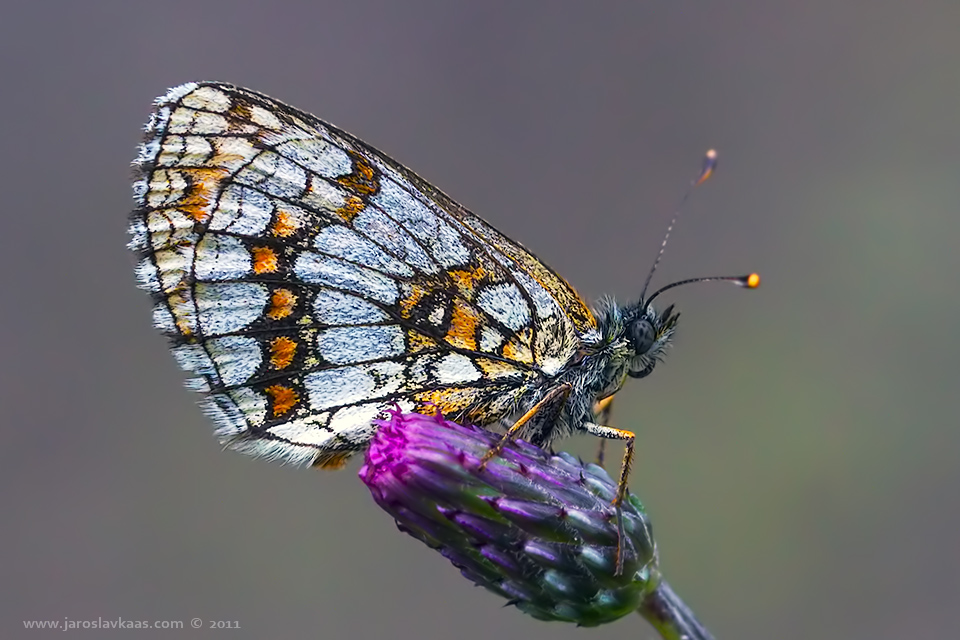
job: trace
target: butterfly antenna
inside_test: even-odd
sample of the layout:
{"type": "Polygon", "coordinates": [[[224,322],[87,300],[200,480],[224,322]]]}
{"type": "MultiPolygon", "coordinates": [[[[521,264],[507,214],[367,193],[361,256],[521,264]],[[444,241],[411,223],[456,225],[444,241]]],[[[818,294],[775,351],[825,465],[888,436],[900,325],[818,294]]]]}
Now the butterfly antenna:
{"type": "Polygon", "coordinates": [[[715,149],[711,149],[706,152],[701,171],[691,182],[675,210],[662,242],[654,263],[648,274],[641,293],[640,300],[643,301],[652,278],[664,254],[671,233],[677,221],[683,206],[695,189],[698,186],[710,178],[716,167],[717,163],[717,153],[715,149]]]}
{"type": "Polygon", "coordinates": [[[652,294],[645,304],[649,306],[652,301],[662,293],[676,287],[688,284],[701,282],[720,281],[731,282],[739,286],[750,289],[754,289],[760,286],[760,275],[755,273],[739,276],[716,276],[692,278],[679,281],[672,283],[661,288],[652,294]]]}

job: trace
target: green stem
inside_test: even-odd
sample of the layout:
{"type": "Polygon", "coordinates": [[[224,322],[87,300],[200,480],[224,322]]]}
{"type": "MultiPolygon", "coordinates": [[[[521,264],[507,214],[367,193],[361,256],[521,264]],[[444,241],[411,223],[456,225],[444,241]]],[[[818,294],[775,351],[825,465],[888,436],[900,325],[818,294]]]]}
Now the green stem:
{"type": "Polygon", "coordinates": [[[693,613],[665,581],[662,581],[658,587],[645,598],[638,609],[639,613],[657,630],[664,640],[715,640],[711,633],[698,621],[693,613]]]}

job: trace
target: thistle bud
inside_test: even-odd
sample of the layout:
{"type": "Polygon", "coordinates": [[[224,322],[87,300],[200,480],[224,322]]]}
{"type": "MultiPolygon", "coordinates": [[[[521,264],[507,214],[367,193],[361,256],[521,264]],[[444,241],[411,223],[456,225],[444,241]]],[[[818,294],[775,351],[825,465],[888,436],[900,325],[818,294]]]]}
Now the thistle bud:
{"type": "MultiPolygon", "coordinates": [[[[620,515],[612,505],[617,486],[600,466],[583,464],[567,453],[551,454],[521,440],[512,441],[481,469],[481,460],[501,437],[478,427],[460,425],[435,416],[390,411],[388,419],[378,421],[379,429],[369,448],[360,475],[378,504],[396,520],[398,528],[437,550],[473,582],[507,599],[521,611],[541,620],[571,622],[587,627],[613,621],[633,611],[640,611],[666,637],[684,637],[671,617],[676,610],[697,621],[661,579],[649,518],[639,500],[631,495],[624,501],[620,515]],[[618,541],[622,549],[623,571],[616,573],[618,541]],[[617,528],[622,524],[622,541],[617,528]]],[[[709,638],[705,631],[686,637],[709,638]]]]}

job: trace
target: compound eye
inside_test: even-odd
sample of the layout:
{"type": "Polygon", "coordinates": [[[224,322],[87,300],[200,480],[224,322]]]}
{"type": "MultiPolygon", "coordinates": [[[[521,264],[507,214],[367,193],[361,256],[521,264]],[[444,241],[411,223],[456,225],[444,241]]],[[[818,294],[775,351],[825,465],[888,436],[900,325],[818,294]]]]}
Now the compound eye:
{"type": "Polygon", "coordinates": [[[651,323],[645,319],[641,319],[632,323],[629,330],[631,340],[636,355],[642,355],[648,352],[656,341],[656,333],[651,323]]]}

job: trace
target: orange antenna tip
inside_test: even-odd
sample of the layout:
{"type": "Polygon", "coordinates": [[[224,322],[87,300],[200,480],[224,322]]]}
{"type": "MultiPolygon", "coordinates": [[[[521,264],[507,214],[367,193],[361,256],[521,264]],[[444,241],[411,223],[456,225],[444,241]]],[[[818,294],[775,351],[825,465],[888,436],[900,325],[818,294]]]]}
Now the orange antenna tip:
{"type": "Polygon", "coordinates": [[[742,282],[744,287],[752,289],[759,287],[761,280],[759,274],[755,273],[751,273],[743,278],[742,282]]]}
{"type": "Polygon", "coordinates": [[[711,177],[716,167],[718,155],[715,149],[709,149],[705,156],[701,173],[697,180],[695,181],[694,185],[697,186],[701,184],[711,177]]]}

